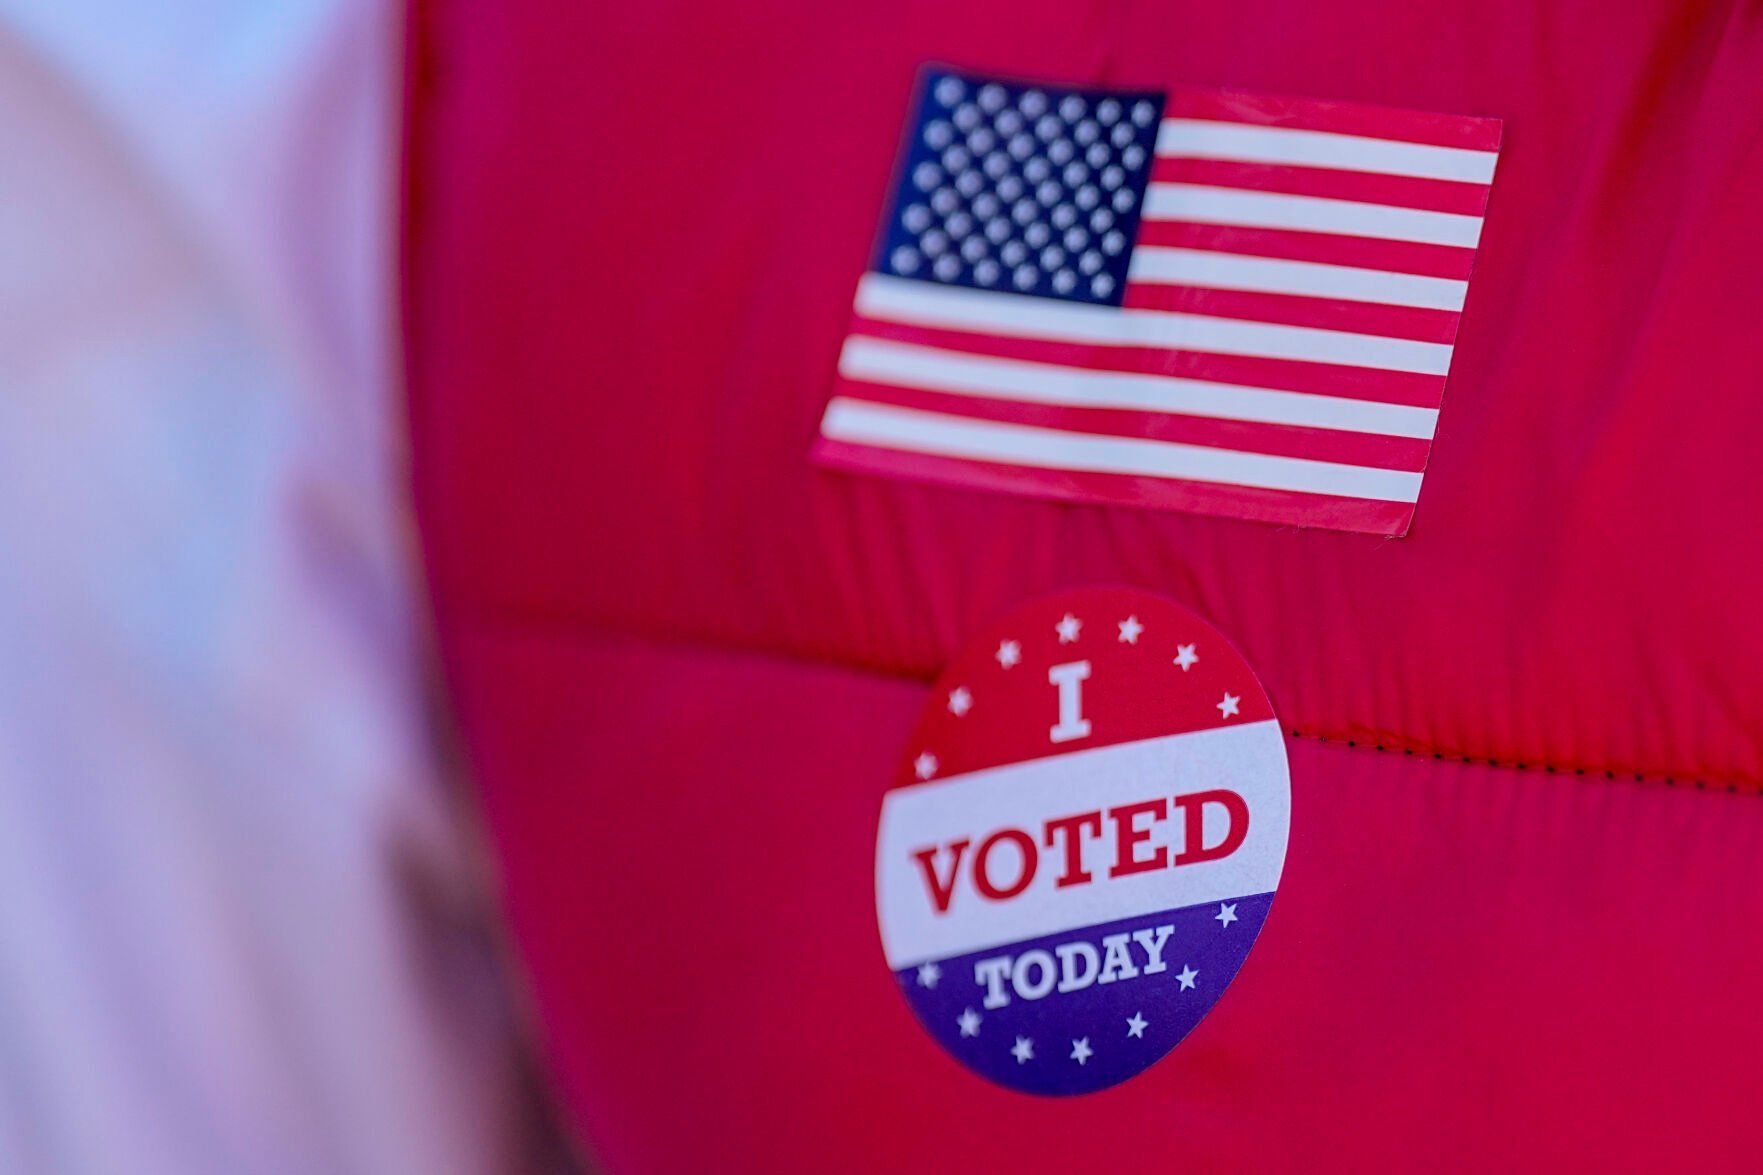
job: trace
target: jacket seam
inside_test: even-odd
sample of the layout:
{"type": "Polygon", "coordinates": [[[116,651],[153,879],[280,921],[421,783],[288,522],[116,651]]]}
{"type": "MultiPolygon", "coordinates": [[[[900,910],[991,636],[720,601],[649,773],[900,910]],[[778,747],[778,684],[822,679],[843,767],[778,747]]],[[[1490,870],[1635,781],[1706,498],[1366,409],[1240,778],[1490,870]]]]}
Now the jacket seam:
{"type": "Polygon", "coordinates": [[[1750,795],[1763,794],[1754,786],[1732,782],[1548,763],[1538,763],[1468,755],[1439,750],[1392,745],[1326,734],[1315,731],[1288,727],[1285,732],[1291,737],[1359,750],[1401,755],[1410,758],[1429,758],[1436,761],[1545,775],[1603,779],[1697,791],[1750,795]]]}
{"type": "MultiPolygon", "coordinates": [[[[450,621],[469,625],[488,633],[543,639],[547,633],[597,641],[629,641],[667,648],[704,650],[756,657],[804,666],[865,674],[928,686],[935,677],[897,667],[865,665],[827,656],[818,656],[695,632],[668,632],[596,617],[515,613],[462,603],[439,610],[450,621]]],[[[1763,783],[1701,779],[1678,774],[1661,774],[1472,755],[1440,749],[1405,746],[1281,725],[1284,732],[1291,737],[1359,750],[1545,775],[1630,782],[1711,793],[1763,795],[1763,783]]]]}

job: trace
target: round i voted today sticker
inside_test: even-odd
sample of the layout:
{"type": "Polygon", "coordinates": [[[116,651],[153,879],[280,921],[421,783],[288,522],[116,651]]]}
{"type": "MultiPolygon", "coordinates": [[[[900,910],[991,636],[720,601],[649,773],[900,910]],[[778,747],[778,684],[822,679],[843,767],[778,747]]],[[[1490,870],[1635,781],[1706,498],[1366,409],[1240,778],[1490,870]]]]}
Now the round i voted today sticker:
{"type": "Polygon", "coordinates": [[[1284,864],[1290,815],[1289,774],[1282,732],[1260,683],[1243,657],[1207,622],[1170,600],[1131,588],[1087,588],[1043,598],[1013,612],[965,648],[938,679],[883,803],[875,863],[878,918],[887,963],[921,1023],[961,1064],[1002,1086],[1039,1094],[1089,1093],[1124,1081],[1160,1059],[1197,1025],[1236,975],[1265,921],[1284,864]]]}

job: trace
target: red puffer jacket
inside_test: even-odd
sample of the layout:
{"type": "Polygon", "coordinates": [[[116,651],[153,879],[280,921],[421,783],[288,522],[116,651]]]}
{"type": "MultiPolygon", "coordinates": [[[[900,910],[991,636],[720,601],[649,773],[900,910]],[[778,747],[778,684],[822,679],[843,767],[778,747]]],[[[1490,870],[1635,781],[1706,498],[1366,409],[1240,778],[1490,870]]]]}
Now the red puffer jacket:
{"type": "MultiPolygon", "coordinates": [[[[1763,934],[1763,497],[1755,478],[1763,426],[1763,12],[1754,3],[1315,0],[1069,3],[456,3],[419,5],[413,60],[408,261],[415,479],[447,670],[494,834],[557,1079],[590,1147],[614,1170],[1085,1169],[1107,1166],[1741,1166],[1763,1152],[1763,934]],[[937,674],[1023,601],[1086,584],[1126,585],[1173,599],[1234,642],[1266,687],[1290,760],[1291,833],[1277,900],[1232,989],[1164,1061],[1106,1091],[1050,1101],[997,1086],[953,1061],[915,1021],[876,934],[877,823],[937,674]],[[1057,92],[1153,94],[1166,117],[1336,134],[1499,153],[1491,186],[1419,167],[1197,151],[1198,163],[1155,162],[1136,245],[1227,268],[1245,257],[1426,276],[1458,291],[1450,304],[1202,280],[1186,303],[1021,295],[1063,325],[1137,313],[1275,325],[1266,347],[1168,337],[1140,372],[1189,397],[1235,387],[1390,406],[1424,425],[1363,428],[1205,409],[999,408],[937,388],[858,391],[840,353],[853,332],[894,347],[959,350],[960,321],[868,329],[890,292],[979,307],[980,263],[947,288],[903,268],[937,256],[904,220],[933,64],[1057,92]],[[833,429],[971,419],[1056,436],[1128,436],[1161,456],[1211,448],[1271,478],[1046,473],[871,431],[840,461],[833,429]],[[1278,346],[1330,343],[1324,332],[1389,342],[1388,380],[1359,383],[1278,346]],[[1441,232],[1483,214],[1477,241],[1305,220],[1347,204],[1406,205],[1441,232]],[[1370,108],[1450,116],[1431,130],[1352,123],[1370,108]],[[1237,210],[1153,219],[1178,190],[1237,210]],[[1218,91],[1299,98],[1207,108],[1218,91]],[[1341,488],[1279,479],[1358,469],[1341,488]]],[[[989,359],[1097,367],[1065,342],[989,359]]]]}

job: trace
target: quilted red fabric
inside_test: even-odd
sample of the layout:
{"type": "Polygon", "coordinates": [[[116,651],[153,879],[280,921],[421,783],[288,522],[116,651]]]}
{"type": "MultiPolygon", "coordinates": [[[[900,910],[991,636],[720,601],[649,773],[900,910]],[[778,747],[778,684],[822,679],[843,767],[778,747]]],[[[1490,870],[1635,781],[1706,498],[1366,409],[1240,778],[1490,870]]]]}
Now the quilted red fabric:
{"type": "Polygon", "coordinates": [[[556,1074],[590,1147],[616,1170],[1098,1166],[1119,1161],[1311,1165],[1755,1161],[1763,891],[1763,630],[1753,601],[1762,578],[1763,331],[1763,12],[1754,3],[1300,0],[1235,3],[655,3],[619,7],[455,0],[417,5],[412,59],[407,260],[412,430],[419,509],[450,683],[494,832],[556,1074]],[[1505,137],[1423,493],[1408,537],[1393,540],[1108,506],[1053,503],[826,471],[808,459],[886,190],[915,69],[927,61],[1085,85],[1227,87],[1500,118],[1505,137]],[[1259,945],[1219,1007],[1169,1059],[1115,1091],[1050,1104],[985,1086],[940,1055],[893,992],[875,935],[871,876],[876,810],[928,681],[967,635],[1029,595],[1095,581],[1157,589],[1207,616],[1246,653],[1291,733],[1293,825],[1286,875],[1259,945]]]}

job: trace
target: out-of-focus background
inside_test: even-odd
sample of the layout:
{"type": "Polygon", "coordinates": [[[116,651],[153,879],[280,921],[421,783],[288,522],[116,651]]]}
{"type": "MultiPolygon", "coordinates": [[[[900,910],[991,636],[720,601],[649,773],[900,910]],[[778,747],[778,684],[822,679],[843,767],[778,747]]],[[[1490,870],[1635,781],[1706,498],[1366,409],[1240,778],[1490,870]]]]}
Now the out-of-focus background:
{"type": "Polygon", "coordinates": [[[0,1172],[472,1172],[567,1168],[535,1079],[469,799],[438,753],[446,723],[425,701],[425,631],[405,493],[395,302],[403,11],[388,0],[187,0],[161,5],[63,0],[0,0],[0,1172]]]}

